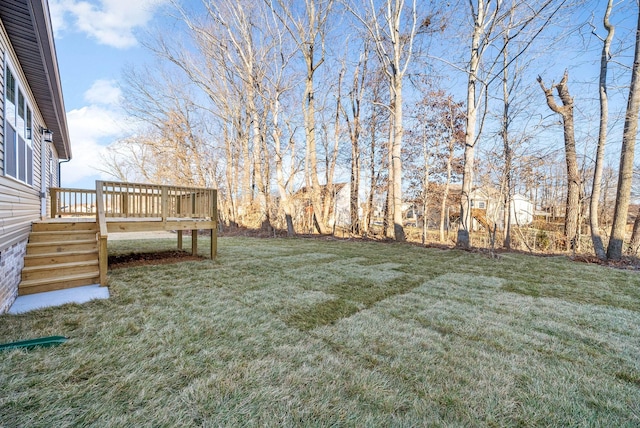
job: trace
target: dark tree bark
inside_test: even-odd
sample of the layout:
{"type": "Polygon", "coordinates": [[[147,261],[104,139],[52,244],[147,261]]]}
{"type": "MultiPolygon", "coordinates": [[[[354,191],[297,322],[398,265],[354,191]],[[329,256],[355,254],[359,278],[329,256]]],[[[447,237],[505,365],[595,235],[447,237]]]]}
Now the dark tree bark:
{"type": "Polygon", "coordinates": [[[547,104],[551,110],[561,115],[563,120],[565,151],[565,157],[567,172],[567,199],[565,215],[564,233],[566,249],[574,248],[576,244],[580,199],[580,191],[581,181],[577,161],[573,112],[573,100],[571,96],[567,85],[568,77],[568,71],[565,72],[561,82],[548,88],[546,88],[540,76],[537,79],[546,97],[547,104]],[[553,93],[555,87],[563,106],[559,106],[556,102],[553,93]]]}
{"type": "Polygon", "coordinates": [[[632,234],[628,253],[633,256],[637,256],[640,248],[640,208],[639,208],[634,222],[632,234]]]}

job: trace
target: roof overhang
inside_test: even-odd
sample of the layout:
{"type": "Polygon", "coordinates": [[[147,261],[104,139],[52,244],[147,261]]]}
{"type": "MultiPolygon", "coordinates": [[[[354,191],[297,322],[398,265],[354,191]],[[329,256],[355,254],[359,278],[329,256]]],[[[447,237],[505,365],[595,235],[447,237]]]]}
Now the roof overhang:
{"type": "Polygon", "coordinates": [[[60,159],[71,159],[71,150],[60,77],[53,34],[47,0],[1,0],[0,5],[0,17],[34,96],[47,128],[53,131],[53,143],[60,159]]]}

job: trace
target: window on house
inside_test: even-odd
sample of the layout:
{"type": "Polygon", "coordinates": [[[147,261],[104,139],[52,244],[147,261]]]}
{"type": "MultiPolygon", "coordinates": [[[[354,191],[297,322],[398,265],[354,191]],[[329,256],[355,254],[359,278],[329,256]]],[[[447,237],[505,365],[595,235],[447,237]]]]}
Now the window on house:
{"type": "Polygon", "coordinates": [[[32,137],[32,112],[24,93],[9,66],[7,65],[5,71],[5,138],[4,142],[5,162],[5,174],[32,186],[33,183],[33,160],[32,137]]]}
{"type": "Polygon", "coordinates": [[[478,204],[478,208],[481,209],[485,209],[486,207],[486,205],[484,201],[479,201],[478,204]]]}

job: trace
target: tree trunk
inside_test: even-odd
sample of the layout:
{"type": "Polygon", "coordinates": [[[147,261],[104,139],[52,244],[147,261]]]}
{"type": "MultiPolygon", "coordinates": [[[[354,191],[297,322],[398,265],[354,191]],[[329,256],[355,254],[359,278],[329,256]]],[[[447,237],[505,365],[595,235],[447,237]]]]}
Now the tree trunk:
{"type": "MultiPolygon", "coordinates": [[[[428,201],[429,191],[428,193],[429,180],[430,162],[426,136],[423,135],[423,152],[424,172],[423,179],[422,202],[423,221],[422,228],[422,245],[426,245],[428,237],[428,201]]],[[[417,224],[418,218],[414,208],[413,216],[417,224]]],[[[434,148],[434,152],[437,152],[437,148],[434,148]]]]}
{"type": "Polygon", "coordinates": [[[341,73],[339,77],[337,98],[335,115],[333,147],[332,150],[327,152],[326,185],[324,204],[323,220],[327,225],[330,215],[331,210],[333,207],[333,232],[335,233],[336,224],[338,220],[335,208],[336,190],[334,184],[335,169],[337,162],[337,158],[339,151],[339,143],[341,134],[340,121],[341,90],[343,73],[341,73]]]}
{"type": "Polygon", "coordinates": [[[480,62],[480,53],[479,49],[484,30],[486,12],[484,0],[478,0],[477,11],[473,17],[474,21],[474,28],[472,36],[471,51],[469,66],[467,88],[467,103],[464,160],[463,174],[461,195],[460,220],[456,245],[463,248],[470,248],[471,215],[470,198],[474,177],[475,146],[476,140],[477,108],[476,89],[478,74],[478,69],[480,62]]]}
{"type": "Polygon", "coordinates": [[[315,131],[315,110],[313,80],[313,65],[311,60],[307,61],[308,73],[305,88],[304,119],[306,140],[309,157],[309,165],[308,172],[311,181],[310,198],[316,220],[315,224],[320,234],[328,234],[329,230],[322,220],[321,186],[318,179],[317,158],[315,131]]]}
{"type": "Polygon", "coordinates": [[[241,129],[241,120],[238,119],[237,127],[238,139],[241,143],[242,159],[242,179],[241,202],[241,207],[243,210],[244,216],[240,216],[245,217],[249,206],[253,200],[252,178],[251,155],[250,157],[249,143],[248,139],[241,129]]]}
{"type": "Polygon", "coordinates": [[[377,175],[375,157],[377,121],[375,114],[371,119],[372,124],[370,128],[371,136],[371,141],[369,165],[370,180],[369,193],[367,199],[365,215],[365,220],[363,224],[364,232],[367,233],[370,229],[374,215],[375,210],[374,205],[374,199],[377,180],[377,175]]]}
{"type": "Polygon", "coordinates": [[[275,156],[276,178],[278,188],[280,197],[280,203],[285,214],[285,218],[287,230],[287,236],[291,237],[295,236],[295,232],[292,217],[292,210],[291,205],[286,188],[286,184],[284,178],[281,143],[281,130],[278,121],[279,120],[280,104],[277,96],[273,103],[272,118],[273,122],[272,137],[274,142],[275,156]]]}
{"type": "Polygon", "coordinates": [[[447,210],[449,189],[450,184],[452,175],[452,164],[454,153],[454,139],[455,138],[451,137],[449,143],[449,153],[447,158],[446,169],[446,181],[445,181],[440,212],[440,223],[439,227],[440,237],[440,241],[441,243],[445,241],[445,220],[448,224],[449,219],[447,214],[447,210]]]}
{"type": "Polygon", "coordinates": [[[248,95],[248,107],[251,119],[252,135],[253,170],[255,175],[255,187],[257,191],[257,199],[259,214],[259,219],[260,229],[264,231],[270,231],[271,227],[268,213],[267,202],[267,190],[265,184],[264,157],[262,132],[255,100],[255,92],[252,90],[248,95]]]}
{"type": "MultiPolygon", "coordinates": [[[[393,123],[391,123],[389,127],[389,138],[387,148],[387,156],[388,160],[387,171],[388,171],[387,178],[387,192],[385,206],[384,227],[385,233],[385,237],[392,239],[395,239],[395,231],[393,226],[394,222],[393,212],[394,206],[394,189],[395,191],[393,173],[393,139],[395,134],[393,123]]],[[[393,122],[393,113],[390,116],[390,122],[393,122]]]]}
{"type": "Polygon", "coordinates": [[[401,152],[403,132],[403,126],[402,119],[403,115],[402,106],[402,76],[396,75],[394,81],[394,88],[395,96],[393,128],[392,163],[390,166],[393,172],[393,211],[394,239],[401,242],[406,240],[403,226],[402,203],[402,163],[401,152]]]}
{"type": "Polygon", "coordinates": [[[595,254],[598,258],[602,260],[606,259],[606,254],[600,232],[598,213],[599,213],[599,202],[601,193],[602,177],[607,131],[608,115],[607,74],[610,47],[614,34],[614,28],[610,23],[609,18],[612,8],[613,0],[609,0],[607,6],[603,21],[603,25],[607,31],[607,35],[603,43],[600,65],[599,91],[600,107],[600,115],[599,132],[594,174],[589,212],[590,222],[591,236],[595,254]]]}
{"type": "Polygon", "coordinates": [[[611,232],[607,253],[608,258],[614,260],[621,259],[625,235],[633,174],[634,153],[638,126],[638,115],[640,108],[640,11],[639,9],[636,35],[634,61],[632,69],[632,74],[623,133],[617,195],[611,232]]]}
{"type": "Polygon", "coordinates": [[[510,238],[511,230],[511,209],[512,187],[512,156],[513,154],[509,139],[510,110],[510,104],[508,82],[509,77],[508,72],[508,34],[504,34],[504,40],[503,63],[503,111],[501,135],[503,140],[503,149],[504,161],[503,180],[504,186],[503,191],[504,235],[503,244],[504,248],[511,249],[511,242],[510,238]]]}
{"type": "Polygon", "coordinates": [[[580,201],[580,191],[581,181],[577,161],[573,112],[573,100],[569,93],[567,84],[568,78],[568,73],[566,70],[560,83],[549,88],[545,88],[544,84],[540,76],[537,79],[546,97],[547,104],[551,110],[561,115],[563,120],[565,151],[565,157],[567,173],[567,198],[565,216],[564,232],[565,242],[565,249],[574,249],[576,244],[580,201]],[[562,102],[563,106],[558,106],[555,101],[553,93],[555,87],[562,102]]]}
{"type": "MultiPolygon", "coordinates": [[[[351,142],[351,165],[350,188],[350,225],[351,233],[357,235],[361,233],[359,214],[359,195],[360,173],[360,164],[359,137],[354,135],[351,142]]],[[[355,126],[359,126],[358,119],[355,118],[356,122],[355,126]]]]}
{"type": "Polygon", "coordinates": [[[628,254],[632,256],[637,256],[640,248],[640,208],[639,208],[634,222],[632,234],[629,246],[628,254]]]}
{"type": "Polygon", "coordinates": [[[355,235],[361,234],[361,225],[359,213],[359,198],[361,159],[359,143],[361,131],[361,124],[360,117],[367,67],[368,53],[369,51],[366,45],[359,63],[354,72],[354,78],[352,88],[350,95],[351,105],[351,110],[353,118],[352,124],[349,120],[349,116],[345,114],[349,127],[349,131],[351,143],[350,197],[350,232],[355,235]]]}

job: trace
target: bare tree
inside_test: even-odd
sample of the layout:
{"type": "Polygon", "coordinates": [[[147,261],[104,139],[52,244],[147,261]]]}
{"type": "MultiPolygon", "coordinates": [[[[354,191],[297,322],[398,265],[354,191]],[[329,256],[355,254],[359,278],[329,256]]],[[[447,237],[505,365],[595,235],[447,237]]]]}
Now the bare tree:
{"type": "MultiPolygon", "coordinates": [[[[417,101],[410,109],[411,115],[416,127],[407,131],[409,137],[405,146],[405,169],[408,180],[407,193],[415,195],[422,203],[422,210],[424,218],[422,231],[423,241],[427,241],[427,225],[429,218],[429,208],[439,204],[437,211],[440,215],[440,230],[441,242],[445,241],[445,227],[447,223],[447,214],[450,186],[453,179],[459,170],[460,160],[458,156],[463,146],[464,136],[464,114],[461,103],[455,102],[452,96],[442,90],[432,89],[425,93],[421,100],[417,101]]],[[[431,87],[427,82],[427,88],[431,87]]]]}
{"type": "Polygon", "coordinates": [[[389,134],[389,150],[390,162],[388,196],[388,210],[393,222],[393,228],[389,230],[391,237],[398,241],[405,241],[402,211],[402,139],[404,130],[403,123],[403,80],[412,58],[415,38],[418,30],[430,26],[430,17],[426,17],[422,22],[418,22],[418,8],[415,0],[407,7],[404,0],[386,0],[379,11],[373,1],[369,1],[366,14],[362,14],[354,7],[350,8],[355,17],[361,22],[372,40],[375,51],[389,82],[390,94],[389,108],[392,113],[391,118],[393,126],[389,134]],[[408,11],[409,18],[405,21],[402,15],[406,7],[408,11]]]}
{"type": "Polygon", "coordinates": [[[295,149],[294,132],[290,133],[287,144],[283,147],[282,140],[283,132],[280,120],[282,112],[282,97],[291,90],[292,84],[287,81],[286,69],[294,53],[287,49],[285,38],[277,26],[273,25],[270,32],[276,41],[278,47],[273,50],[270,60],[270,70],[265,77],[265,90],[261,93],[269,107],[272,122],[271,131],[275,154],[276,181],[280,198],[279,204],[285,215],[285,220],[287,231],[287,237],[295,236],[295,230],[293,220],[293,207],[288,190],[293,174],[285,179],[284,163],[287,156],[294,170],[295,149]]]}
{"type": "Polygon", "coordinates": [[[638,116],[640,109],[640,7],[638,11],[638,22],[636,31],[634,60],[633,64],[623,132],[617,193],[610,239],[607,250],[607,257],[612,260],[621,260],[623,247],[626,231],[627,218],[631,192],[631,187],[633,175],[635,146],[638,128],[638,116]]]}
{"type": "Polygon", "coordinates": [[[348,111],[340,104],[347,124],[351,146],[350,185],[350,225],[352,234],[360,234],[362,229],[359,214],[359,198],[361,166],[360,139],[362,128],[361,118],[362,106],[365,90],[365,83],[368,71],[367,67],[369,56],[369,45],[365,42],[359,61],[353,73],[353,81],[349,93],[349,101],[350,107],[348,111]]]}
{"type": "Polygon", "coordinates": [[[304,126],[306,143],[306,164],[305,169],[310,185],[310,198],[316,220],[316,225],[320,233],[325,234],[329,233],[329,229],[320,217],[323,212],[322,206],[321,189],[318,174],[316,138],[316,128],[315,79],[316,73],[325,60],[325,40],[328,29],[328,20],[334,4],[334,0],[304,0],[304,7],[297,7],[296,2],[292,0],[277,0],[277,5],[269,0],[265,0],[274,14],[294,40],[304,61],[306,70],[303,103],[304,126]]]}
{"type": "MultiPolygon", "coordinates": [[[[504,162],[502,186],[503,196],[504,228],[504,237],[503,244],[505,248],[511,249],[511,208],[513,192],[512,167],[513,151],[510,139],[510,127],[512,119],[510,110],[511,104],[510,97],[513,86],[513,81],[510,82],[509,69],[509,51],[508,47],[509,41],[509,28],[503,33],[503,72],[502,83],[503,103],[502,126],[500,132],[503,143],[503,150],[504,162]]],[[[513,14],[510,13],[509,20],[513,19],[513,14]]]]}
{"type": "Polygon", "coordinates": [[[609,0],[606,9],[603,20],[603,25],[607,31],[607,35],[603,41],[600,63],[599,91],[600,107],[600,116],[598,140],[590,204],[590,225],[592,242],[596,256],[602,260],[606,259],[606,254],[600,232],[599,220],[598,216],[602,182],[603,166],[607,134],[608,118],[607,72],[609,58],[610,56],[610,46],[614,36],[614,29],[609,19],[613,4],[613,0],[609,0]]]}
{"type": "Polygon", "coordinates": [[[580,207],[580,198],[581,178],[578,167],[577,161],[573,111],[573,99],[569,93],[568,84],[568,71],[565,71],[562,80],[557,84],[552,84],[551,88],[546,88],[541,77],[537,79],[546,97],[547,104],[552,111],[561,115],[563,122],[565,150],[565,157],[567,176],[567,196],[564,231],[566,249],[574,248],[576,244],[576,240],[578,224],[578,219],[580,207]],[[555,88],[562,103],[562,106],[558,105],[555,100],[553,92],[555,88]]]}
{"type": "Polygon", "coordinates": [[[490,34],[495,26],[501,1],[497,1],[495,6],[491,10],[491,0],[478,0],[476,5],[473,1],[469,2],[470,12],[473,22],[473,30],[471,40],[470,58],[468,63],[467,80],[467,99],[464,165],[461,198],[460,222],[457,239],[457,245],[464,248],[470,248],[471,211],[470,200],[474,173],[475,149],[477,140],[476,131],[479,104],[477,94],[479,79],[479,69],[482,57],[490,34]]]}
{"type": "Polygon", "coordinates": [[[469,0],[469,10],[473,25],[471,39],[469,60],[466,64],[467,82],[467,110],[463,177],[461,198],[460,225],[458,230],[457,245],[467,249],[470,245],[471,212],[470,197],[474,180],[475,148],[482,131],[483,121],[478,122],[479,116],[480,101],[491,83],[502,75],[502,69],[521,56],[548,25],[557,12],[567,0],[548,0],[524,2],[507,2],[503,0],[469,0]],[[501,62],[502,52],[499,48],[493,57],[487,57],[486,53],[504,28],[510,28],[509,40],[522,40],[518,51],[513,53],[508,63],[494,72],[497,64],[501,62]],[[505,19],[513,15],[517,17],[507,26],[501,25],[505,19]],[[480,70],[484,63],[484,71],[480,70]]]}
{"type": "Polygon", "coordinates": [[[107,167],[111,173],[122,178],[126,176],[140,177],[151,182],[198,186],[212,185],[215,180],[213,172],[216,161],[206,125],[206,115],[196,102],[196,96],[192,92],[189,83],[172,71],[160,67],[154,70],[144,67],[138,70],[130,69],[124,73],[126,77],[122,89],[127,95],[123,106],[131,117],[144,124],[136,135],[123,139],[112,145],[107,156],[107,167]]]}
{"type": "Polygon", "coordinates": [[[373,67],[373,72],[369,74],[366,85],[367,89],[366,94],[368,103],[370,104],[369,114],[365,117],[366,126],[363,126],[363,130],[366,134],[368,143],[366,146],[367,151],[366,155],[368,178],[369,176],[368,191],[365,206],[362,226],[364,235],[370,232],[376,209],[376,194],[382,187],[380,183],[384,178],[384,173],[388,168],[387,158],[384,153],[385,147],[381,143],[381,136],[385,131],[385,126],[389,126],[388,116],[390,111],[382,106],[387,95],[385,92],[384,78],[377,67],[373,67]]]}

